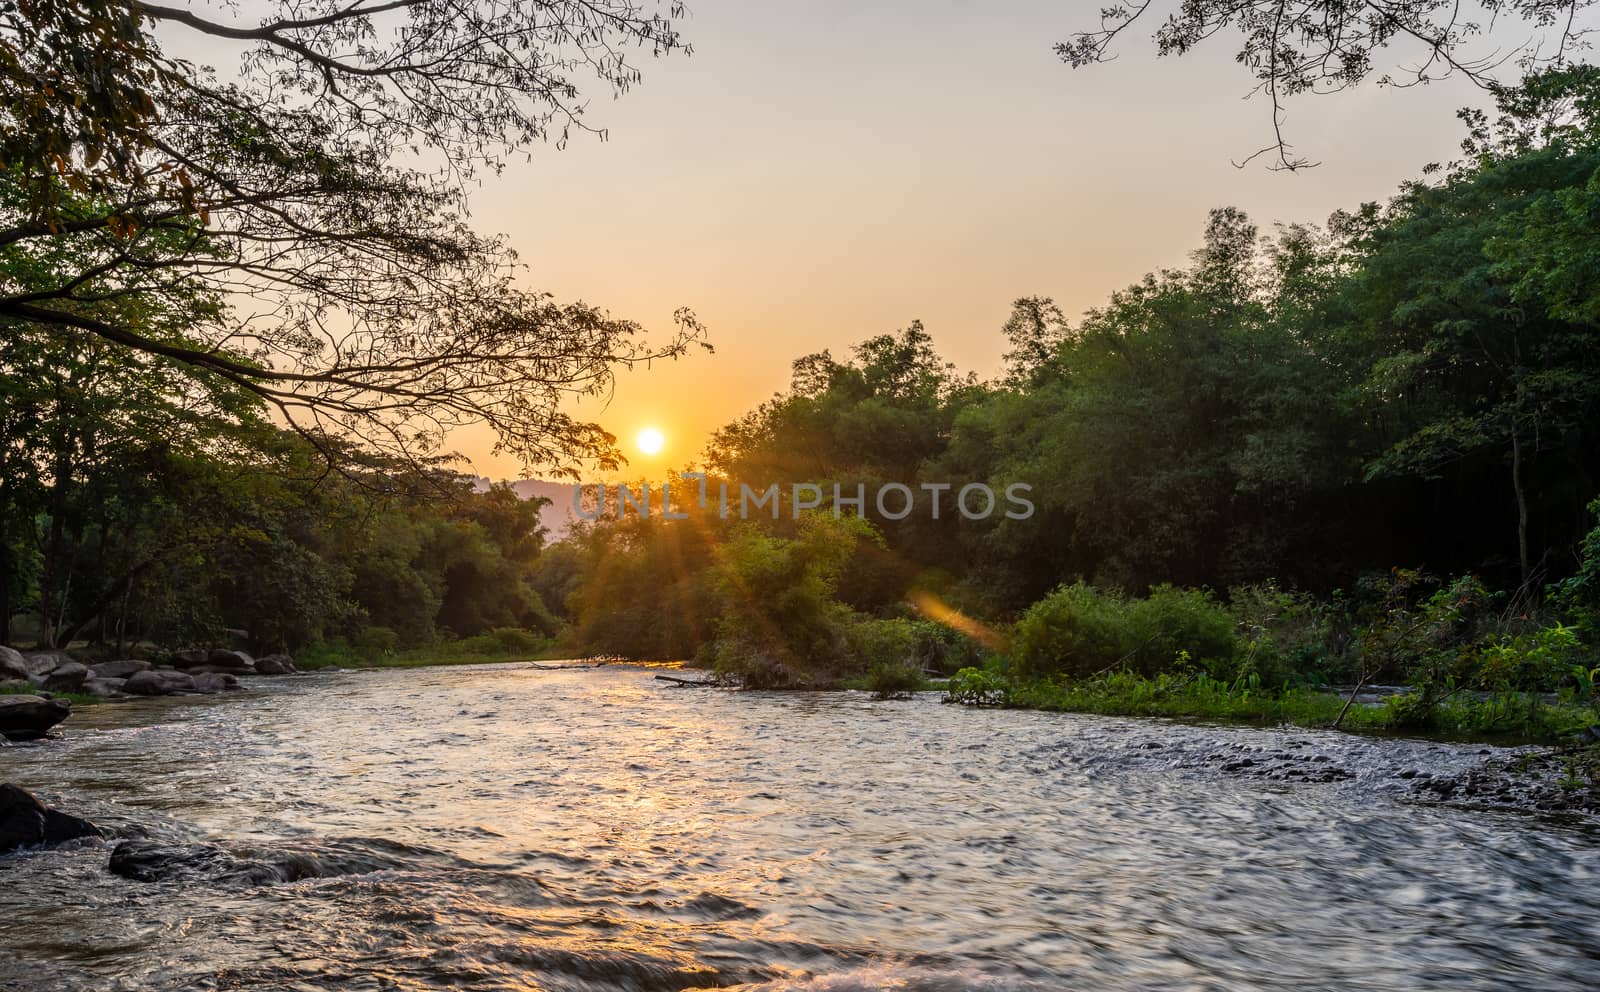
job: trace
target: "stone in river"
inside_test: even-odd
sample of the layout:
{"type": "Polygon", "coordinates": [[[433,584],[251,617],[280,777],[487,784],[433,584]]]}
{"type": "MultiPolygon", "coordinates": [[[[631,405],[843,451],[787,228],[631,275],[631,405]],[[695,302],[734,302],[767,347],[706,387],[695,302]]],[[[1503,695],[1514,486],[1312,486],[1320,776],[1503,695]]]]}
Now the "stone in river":
{"type": "Polygon", "coordinates": [[[156,669],[137,673],[130,677],[123,687],[123,691],[133,695],[154,696],[181,694],[192,694],[198,691],[194,678],[184,672],[156,669]]]}
{"type": "Polygon", "coordinates": [[[13,740],[30,740],[42,737],[54,726],[72,714],[70,704],[61,700],[47,699],[33,695],[0,695],[0,735],[13,740]]]}
{"type": "Polygon", "coordinates": [[[125,679],[139,672],[150,670],[153,666],[147,661],[129,659],[104,662],[89,666],[92,678],[97,679],[125,679]]]}
{"type": "Polygon", "coordinates": [[[101,831],[87,820],[57,811],[46,806],[30,793],[12,784],[0,784],[0,854],[26,847],[49,846],[80,838],[102,836],[101,831]]]}
{"type": "Polygon", "coordinates": [[[206,672],[192,675],[196,691],[206,694],[211,694],[226,691],[236,690],[241,688],[236,677],[231,674],[206,672]]]}
{"type": "MultiPolygon", "coordinates": [[[[215,671],[227,671],[247,673],[254,671],[254,662],[250,655],[240,651],[221,649],[217,649],[210,652],[204,664],[215,671]]],[[[191,668],[196,666],[185,666],[191,668]]]]}
{"type": "Polygon", "coordinates": [[[291,657],[285,654],[271,654],[256,660],[255,667],[257,674],[266,675],[279,675],[296,674],[298,670],[291,657]]]}
{"type": "Polygon", "coordinates": [[[124,688],[127,680],[123,678],[92,678],[85,682],[82,691],[87,694],[104,698],[112,698],[126,695],[124,688]]]}
{"type": "Polygon", "coordinates": [[[77,692],[89,677],[90,673],[87,667],[77,662],[68,661],[58,665],[43,679],[43,688],[53,692],[77,692]]]}

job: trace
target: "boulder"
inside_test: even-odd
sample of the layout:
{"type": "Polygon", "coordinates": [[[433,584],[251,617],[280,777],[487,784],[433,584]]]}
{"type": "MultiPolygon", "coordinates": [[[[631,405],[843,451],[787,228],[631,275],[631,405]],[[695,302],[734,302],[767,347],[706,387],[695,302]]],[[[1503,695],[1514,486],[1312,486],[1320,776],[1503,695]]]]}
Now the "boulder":
{"type": "Polygon", "coordinates": [[[262,675],[278,675],[297,674],[298,670],[291,657],[285,654],[271,654],[255,660],[255,667],[256,673],[262,675]]]}
{"type": "Polygon", "coordinates": [[[105,698],[113,698],[126,695],[124,688],[128,679],[120,678],[92,678],[84,683],[81,691],[86,694],[105,698]]]}
{"type": "Polygon", "coordinates": [[[241,687],[236,677],[231,674],[223,673],[199,673],[192,676],[196,691],[205,694],[212,694],[224,691],[239,690],[241,687]]]}
{"type": "Polygon", "coordinates": [[[35,652],[23,655],[31,676],[37,681],[47,675],[60,665],[72,661],[68,655],[58,652],[35,652]]]}
{"type": "Polygon", "coordinates": [[[104,662],[89,666],[92,679],[125,679],[139,672],[153,668],[150,662],[130,659],[104,662]]]}
{"type": "Polygon", "coordinates": [[[44,677],[43,688],[53,692],[77,692],[89,677],[89,668],[77,662],[69,661],[59,665],[44,677]]]}
{"type": "Polygon", "coordinates": [[[122,690],[128,694],[147,696],[159,696],[181,694],[192,694],[198,691],[193,678],[186,673],[160,669],[154,669],[137,673],[127,679],[122,690]]]}
{"type": "Polygon", "coordinates": [[[24,657],[20,652],[8,647],[0,646],[0,681],[29,679],[32,673],[24,657]]]}
{"type": "Polygon", "coordinates": [[[103,836],[102,832],[89,821],[49,808],[28,792],[12,784],[0,784],[0,854],[21,848],[57,844],[78,838],[103,836]]]}
{"type": "Polygon", "coordinates": [[[30,740],[42,737],[53,727],[71,715],[71,708],[69,702],[30,695],[0,695],[0,735],[13,740],[30,740]]]}
{"type": "Polygon", "coordinates": [[[172,657],[171,664],[177,669],[187,669],[196,665],[206,664],[211,652],[205,649],[188,649],[175,652],[172,657]]]}
{"type": "Polygon", "coordinates": [[[244,672],[254,672],[254,660],[246,652],[224,649],[217,649],[211,651],[205,663],[207,667],[217,671],[244,672]]]}

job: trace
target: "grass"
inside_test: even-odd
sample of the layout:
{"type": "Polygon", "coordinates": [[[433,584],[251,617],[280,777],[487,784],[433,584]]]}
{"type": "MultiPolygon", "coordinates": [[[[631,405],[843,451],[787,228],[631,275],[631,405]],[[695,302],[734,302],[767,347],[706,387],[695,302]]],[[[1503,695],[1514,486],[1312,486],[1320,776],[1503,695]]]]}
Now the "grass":
{"type": "Polygon", "coordinates": [[[11,695],[38,695],[67,701],[74,706],[83,705],[91,705],[105,701],[102,697],[78,693],[63,693],[44,690],[31,686],[6,686],[0,688],[0,694],[11,695]]]}
{"type": "Polygon", "coordinates": [[[294,656],[296,665],[303,672],[333,667],[346,668],[404,668],[485,664],[570,658],[571,653],[552,642],[542,640],[534,644],[503,643],[482,638],[470,638],[403,650],[373,650],[341,643],[319,645],[294,656]]]}
{"type": "MultiPolygon", "coordinates": [[[[993,672],[967,669],[952,678],[946,699],[953,702],[1055,711],[1322,728],[1331,727],[1344,707],[1344,696],[1329,691],[1293,687],[1271,690],[1243,680],[1231,684],[1199,674],[1162,674],[1151,678],[1124,672],[1076,682],[1048,681],[1014,683],[993,672]]],[[[1550,699],[1540,694],[1506,692],[1483,696],[1457,695],[1425,707],[1414,695],[1393,696],[1378,705],[1352,705],[1340,726],[1356,732],[1426,734],[1466,739],[1556,743],[1587,727],[1600,724],[1600,705],[1550,699]]]]}

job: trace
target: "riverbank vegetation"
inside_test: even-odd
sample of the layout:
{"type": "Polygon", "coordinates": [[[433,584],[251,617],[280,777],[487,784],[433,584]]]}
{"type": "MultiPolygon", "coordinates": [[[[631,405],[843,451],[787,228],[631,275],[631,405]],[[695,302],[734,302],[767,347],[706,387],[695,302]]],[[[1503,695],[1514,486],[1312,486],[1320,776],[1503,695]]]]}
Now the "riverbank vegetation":
{"type": "MultiPolygon", "coordinates": [[[[1600,645],[1600,169],[1600,71],[1579,67],[1547,71],[1500,95],[1497,115],[1468,113],[1461,161],[1428,170],[1387,200],[1265,233],[1237,209],[1214,210],[1188,266],[1152,273],[1074,323],[1048,297],[1019,298],[1001,329],[1005,371],[986,382],[943,361],[921,322],[865,340],[844,357],[825,351],[796,359],[789,388],[715,434],[693,479],[674,480],[669,518],[657,483],[652,516],[605,514],[548,544],[536,503],[449,471],[449,464],[285,427],[261,392],[107,340],[14,323],[1,341],[0,640],[114,653],[245,638],[256,651],[292,650],[312,665],[575,655],[631,659],[692,659],[755,688],[867,687],[890,697],[944,675],[957,701],[1357,727],[1551,737],[1593,721],[1600,645]],[[1002,495],[1021,483],[1033,512],[967,514],[960,493],[976,485],[1002,495]],[[1346,706],[1359,689],[1397,683],[1409,688],[1377,705],[1346,706]],[[777,484],[778,497],[741,519],[738,493],[777,484]]],[[[79,263],[0,247],[12,277],[60,281],[79,263]]],[[[123,316],[181,335],[183,312],[164,307],[123,316]]]]}
{"type": "Polygon", "coordinates": [[[684,520],[603,519],[583,526],[545,563],[565,594],[549,599],[579,647],[626,657],[693,657],[758,687],[883,684],[890,695],[921,672],[954,675],[952,697],[1013,705],[1270,720],[1410,731],[1549,737],[1595,722],[1595,667],[1600,664],[1600,537],[1592,504],[1600,488],[1600,213],[1600,73],[1581,68],[1543,73],[1500,95],[1498,115],[1468,113],[1462,159],[1427,171],[1388,200],[1265,234],[1235,209],[1215,210],[1189,266],[1153,273],[1074,323],[1047,298],[1018,299],[1004,328],[1007,370],[992,382],[961,374],[940,358],[921,323],[862,342],[845,358],[822,352],[796,360],[790,389],[717,433],[705,456],[707,506],[672,488],[684,520]],[[1030,485],[1031,516],[967,519],[957,503],[961,488],[982,483],[998,494],[1019,481],[1030,485]],[[783,483],[778,512],[723,519],[718,492],[783,483]],[[910,512],[876,503],[872,494],[897,481],[910,488],[910,512]],[[1374,683],[1408,686],[1379,705],[1345,705],[1374,683]],[[802,511],[792,483],[817,484],[824,505],[802,511]]]}

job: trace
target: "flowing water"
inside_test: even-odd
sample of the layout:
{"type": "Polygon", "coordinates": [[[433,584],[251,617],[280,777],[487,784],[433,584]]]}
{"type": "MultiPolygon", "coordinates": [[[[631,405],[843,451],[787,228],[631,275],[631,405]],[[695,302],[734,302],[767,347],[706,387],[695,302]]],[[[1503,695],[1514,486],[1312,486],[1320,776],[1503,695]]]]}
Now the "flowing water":
{"type": "Polygon", "coordinates": [[[935,697],[880,703],[859,694],[764,694],[670,688],[639,668],[551,672],[523,665],[331,674],[257,681],[244,694],[99,706],[76,713],[59,740],[0,749],[0,781],[13,781],[122,835],[219,846],[241,863],[294,867],[278,881],[199,872],[168,881],[135,882],[107,872],[110,841],[0,857],[0,989],[569,990],[740,988],[768,990],[1437,989],[1594,989],[1600,982],[1600,838],[1587,826],[1410,801],[1406,776],[1481,762],[1479,747],[940,706],[935,697]],[[1290,755],[1314,773],[1283,780],[1223,772],[1218,752],[1290,755]]]}

